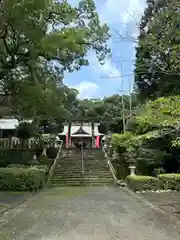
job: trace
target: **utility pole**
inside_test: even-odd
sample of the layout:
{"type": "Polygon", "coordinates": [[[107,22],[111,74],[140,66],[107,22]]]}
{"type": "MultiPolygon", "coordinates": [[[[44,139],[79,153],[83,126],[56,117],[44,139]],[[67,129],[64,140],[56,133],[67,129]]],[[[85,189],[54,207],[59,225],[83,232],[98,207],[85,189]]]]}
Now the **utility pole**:
{"type": "Polygon", "coordinates": [[[125,133],[126,129],[125,124],[125,120],[124,105],[124,98],[123,93],[124,95],[123,86],[124,88],[123,82],[124,78],[123,80],[122,69],[122,63],[121,66],[121,86],[122,92],[121,90],[122,94],[121,98],[122,106],[122,112],[123,126],[123,133],[125,133]]]}
{"type": "Polygon", "coordinates": [[[131,93],[132,87],[132,79],[130,75],[129,77],[129,106],[130,116],[129,114],[130,118],[131,121],[132,118],[132,97],[131,93]]]}

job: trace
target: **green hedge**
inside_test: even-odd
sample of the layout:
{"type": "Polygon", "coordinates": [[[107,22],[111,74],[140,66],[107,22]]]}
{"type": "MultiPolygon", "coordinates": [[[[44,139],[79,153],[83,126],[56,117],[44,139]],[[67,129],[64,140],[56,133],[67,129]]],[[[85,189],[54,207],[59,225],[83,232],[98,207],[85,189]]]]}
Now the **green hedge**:
{"type": "Polygon", "coordinates": [[[11,164],[6,167],[8,168],[29,168],[29,166],[26,166],[18,164],[11,164]]]}
{"type": "Polygon", "coordinates": [[[157,176],[159,177],[158,178],[159,180],[161,185],[161,189],[166,190],[170,189],[171,190],[175,190],[180,191],[180,174],[161,174],[157,176]]]}
{"type": "Polygon", "coordinates": [[[1,149],[0,150],[0,167],[6,167],[11,164],[28,165],[32,165],[30,164],[34,162],[33,158],[33,157],[36,152],[37,158],[37,159],[35,162],[40,162],[40,164],[47,165],[52,165],[53,162],[57,154],[58,150],[59,149],[53,148],[48,148],[47,151],[47,157],[40,155],[42,152],[42,148],[30,149],[15,149],[17,148],[11,149],[7,149],[3,148],[1,149]],[[39,150],[39,155],[38,153],[39,150]]]}
{"type": "Polygon", "coordinates": [[[14,168],[0,168],[0,190],[22,191],[36,191],[44,187],[45,183],[45,173],[44,169],[30,168],[26,169],[22,168],[16,168],[18,167],[14,168]]]}
{"type": "Polygon", "coordinates": [[[26,165],[28,164],[28,162],[32,161],[34,153],[33,149],[0,149],[0,167],[5,167],[11,164],[15,164],[26,165]]]}
{"type": "Polygon", "coordinates": [[[23,165],[15,164],[11,164],[6,167],[8,168],[25,168],[26,169],[31,168],[35,168],[44,170],[45,173],[48,173],[50,168],[50,166],[44,165],[33,165],[32,167],[23,165]]]}
{"type": "Polygon", "coordinates": [[[158,190],[160,186],[159,184],[159,180],[156,178],[149,176],[145,176],[137,175],[135,176],[128,176],[126,180],[127,182],[128,187],[134,191],[141,191],[145,190],[143,191],[150,190],[158,190]]]}

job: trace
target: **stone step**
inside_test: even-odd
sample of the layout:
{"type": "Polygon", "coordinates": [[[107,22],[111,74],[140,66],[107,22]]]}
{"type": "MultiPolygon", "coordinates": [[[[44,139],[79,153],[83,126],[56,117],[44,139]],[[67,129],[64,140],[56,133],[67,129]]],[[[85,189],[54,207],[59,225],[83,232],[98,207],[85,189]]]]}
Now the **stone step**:
{"type": "Polygon", "coordinates": [[[76,180],[65,180],[51,181],[52,184],[56,184],[60,183],[63,184],[61,183],[65,184],[69,184],[72,183],[81,184],[82,182],[87,183],[112,183],[113,181],[112,179],[102,180],[94,180],[84,179],[84,182],[83,179],[78,180],[74,181],[76,180]]]}
{"type": "Polygon", "coordinates": [[[72,152],[68,151],[63,151],[55,170],[55,171],[51,180],[51,186],[80,186],[85,185],[89,186],[102,185],[108,185],[113,183],[113,179],[109,171],[109,168],[104,157],[104,153],[99,149],[95,151],[91,150],[85,150],[84,153],[84,157],[83,161],[84,165],[84,182],[81,181],[83,181],[82,174],[82,156],[80,151],[76,150],[72,150],[72,152]]]}
{"type": "MultiPolygon", "coordinates": [[[[87,165],[94,165],[103,166],[107,165],[107,162],[103,161],[85,161],[84,159],[83,163],[87,165]]],[[[82,163],[82,161],[76,161],[78,160],[74,161],[60,161],[59,160],[58,165],[63,165],[61,164],[66,165],[70,164],[73,165],[81,165],[82,163]]]]}
{"type": "MultiPolygon", "coordinates": [[[[53,179],[77,179],[82,178],[82,174],[78,174],[80,175],[57,175],[53,176],[52,180],[53,179]]],[[[109,179],[113,177],[110,175],[103,175],[99,176],[95,175],[84,175],[84,178],[91,179],[109,179]]]]}
{"type": "MultiPolygon", "coordinates": [[[[104,169],[108,169],[109,168],[108,165],[104,164],[100,165],[96,164],[88,164],[84,163],[83,166],[87,168],[89,167],[89,169],[93,169],[94,171],[94,167],[96,170],[96,168],[104,170],[104,169]]],[[[82,166],[81,162],[80,164],[59,164],[55,167],[58,168],[65,168],[63,169],[67,168],[71,168],[73,169],[77,167],[77,168],[81,168],[82,166]]]]}
{"type": "MultiPolygon", "coordinates": [[[[86,171],[88,173],[92,173],[96,172],[94,173],[103,172],[109,172],[109,169],[106,167],[100,168],[96,167],[92,168],[84,166],[84,171],[86,171]]],[[[68,168],[63,167],[59,167],[55,169],[55,172],[71,172],[76,171],[74,172],[82,171],[82,168],[80,167],[75,167],[73,168],[71,167],[72,168],[68,167],[70,168],[66,167],[68,168]]]]}
{"type": "MultiPolygon", "coordinates": [[[[70,175],[68,176],[63,176],[57,175],[59,176],[56,175],[51,178],[53,179],[74,179],[74,180],[82,178],[82,175],[81,175],[73,176],[75,175],[71,176],[70,175]]],[[[110,176],[96,176],[98,175],[90,176],[84,175],[84,179],[110,179],[113,177],[109,175],[110,176]]]]}
{"type": "MultiPolygon", "coordinates": [[[[73,175],[82,174],[82,171],[61,171],[63,170],[59,171],[56,170],[54,174],[55,175],[73,175]]],[[[89,176],[93,175],[97,176],[102,175],[110,175],[112,174],[108,171],[104,172],[103,171],[99,172],[101,171],[94,172],[90,172],[84,171],[85,176],[86,175],[91,175],[89,176]]]]}
{"type": "MultiPolygon", "coordinates": [[[[105,157],[101,155],[83,155],[83,158],[92,159],[102,159],[105,157]]],[[[80,153],[79,155],[75,154],[69,155],[63,155],[65,154],[61,155],[60,154],[60,158],[81,158],[82,160],[82,156],[80,153]]]]}
{"type": "MultiPolygon", "coordinates": [[[[106,167],[101,167],[101,168],[97,166],[92,168],[91,167],[87,168],[88,167],[84,166],[84,171],[91,173],[98,172],[108,172],[110,171],[108,167],[104,166],[106,167]]],[[[61,172],[62,170],[62,172],[66,171],[70,172],[68,171],[82,171],[82,167],[80,166],[81,167],[77,166],[79,167],[75,166],[71,167],[72,166],[67,167],[61,166],[57,168],[53,171],[61,172]]]]}
{"type": "MultiPolygon", "coordinates": [[[[76,157],[70,157],[72,158],[66,157],[62,157],[64,158],[59,158],[59,161],[62,162],[69,162],[67,161],[71,162],[75,162],[77,161],[81,162],[82,160],[79,156],[78,158],[76,157]]],[[[84,158],[83,160],[87,162],[105,162],[105,160],[104,159],[94,158],[84,158]]]]}
{"type": "Polygon", "coordinates": [[[60,187],[73,186],[83,186],[81,187],[86,186],[112,186],[113,184],[112,182],[106,183],[101,183],[97,182],[99,183],[65,183],[67,184],[61,183],[54,183],[49,185],[49,187],[58,187],[62,186],[60,187]]]}
{"type": "Polygon", "coordinates": [[[83,182],[85,183],[64,183],[66,184],[62,183],[58,183],[50,184],[49,188],[50,187],[58,187],[62,186],[60,187],[71,186],[111,186],[114,184],[111,182],[106,183],[98,182],[89,183],[83,182]]]}

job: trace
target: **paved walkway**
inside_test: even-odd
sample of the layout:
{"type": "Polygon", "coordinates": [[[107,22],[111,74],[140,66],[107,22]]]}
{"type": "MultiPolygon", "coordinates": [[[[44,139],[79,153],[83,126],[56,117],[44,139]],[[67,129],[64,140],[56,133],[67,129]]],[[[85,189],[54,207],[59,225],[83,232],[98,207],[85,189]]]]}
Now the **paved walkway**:
{"type": "Polygon", "coordinates": [[[180,239],[180,231],[175,222],[159,212],[147,206],[127,192],[118,188],[110,187],[96,187],[92,188],[75,188],[53,189],[45,190],[39,194],[31,198],[25,203],[20,206],[0,219],[0,239],[3,240],[94,240],[143,240],[167,240],[180,239]]]}

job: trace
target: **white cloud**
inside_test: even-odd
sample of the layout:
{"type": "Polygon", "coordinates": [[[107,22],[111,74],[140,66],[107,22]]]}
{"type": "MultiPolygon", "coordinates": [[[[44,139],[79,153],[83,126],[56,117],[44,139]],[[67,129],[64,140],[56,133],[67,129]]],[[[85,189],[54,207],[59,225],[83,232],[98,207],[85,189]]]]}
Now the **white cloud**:
{"type": "Polygon", "coordinates": [[[109,59],[105,61],[104,65],[97,64],[100,66],[98,66],[103,74],[104,75],[108,77],[113,77],[117,76],[115,77],[120,77],[121,75],[120,69],[119,71],[118,69],[109,59]]]}
{"type": "Polygon", "coordinates": [[[85,81],[81,81],[78,85],[74,86],[73,87],[77,89],[78,89],[79,93],[78,97],[81,99],[88,98],[93,98],[95,95],[96,94],[99,92],[99,87],[96,83],[92,82],[85,81]]]}
{"type": "Polygon", "coordinates": [[[138,23],[142,14],[144,10],[145,5],[145,3],[146,5],[145,0],[128,0],[127,3],[127,8],[123,15],[122,20],[125,24],[126,23],[133,21],[136,23],[138,23]]]}
{"type": "MultiPolygon", "coordinates": [[[[143,10],[145,5],[145,0],[106,0],[105,5],[104,3],[102,7],[100,10],[100,14],[101,20],[112,24],[115,23],[128,23],[128,22],[133,20],[134,17],[138,22],[139,20],[139,16],[141,16],[143,10]]],[[[96,0],[96,1],[98,5],[98,0],[96,0]]]]}
{"type": "MultiPolygon", "coordinates": [[[[115,64],[113,64],[112,59],[109,58],[104,61],[106,62],[102,65],[99,63],[95,55],[96,54],[91,53],[88,58],[89,58],[90,65],[92,69],[95,72],[93,73],[98,73],[102,78],[105,77],[113,77],[117,76],[120,77],[121,75],[121,71],[117,68],[115,64]]],[[[118,78],[113,78],[116,79],[118,78]]]]}

